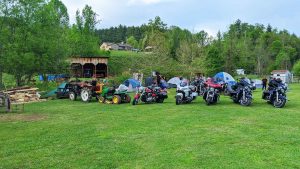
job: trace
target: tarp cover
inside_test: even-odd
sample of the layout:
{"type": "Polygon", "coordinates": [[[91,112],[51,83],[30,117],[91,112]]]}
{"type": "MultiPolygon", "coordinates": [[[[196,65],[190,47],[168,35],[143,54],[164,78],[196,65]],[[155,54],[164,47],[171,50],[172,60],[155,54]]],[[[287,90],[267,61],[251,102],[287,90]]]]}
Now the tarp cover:
{"type": "Polygon", "coordinates": [[[129,92],[134,91],[139,87],[141,86],[141,84],[138,80],[132,79],[129,79],[125,80],[123,84],[128,87],[128,90],[129,92]]]}

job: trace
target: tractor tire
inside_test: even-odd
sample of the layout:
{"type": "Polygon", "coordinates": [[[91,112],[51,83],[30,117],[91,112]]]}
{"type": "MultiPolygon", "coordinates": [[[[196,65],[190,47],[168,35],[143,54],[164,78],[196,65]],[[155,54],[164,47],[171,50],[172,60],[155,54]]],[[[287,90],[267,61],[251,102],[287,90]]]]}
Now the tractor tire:
{"type": "Polygon", "coordinates": [[[105,103],[105,98],[101,96],[98,98],[98,102],[101,103],[105,103]]]}
{"type": "Polygon", "coordinates": [[[112,103],[115,104],[120,104],[121,102],[121,97],[118,95],[114,95],[112,99],[112,103]]]}
{"type": "Polygon", "coordinates": [[[130,103],[131,102],[131,98],[127,93],[125,96],[125,103],[130,103]]]}
{"type": "Polygon", "coordinates": [[[92,98],[92,93],[90,89],[88,88],[83,88],[81,91],[81,100],[84,102],[90,102],[92,98]]]}
{"type": "Polygon", "coordinates": [[[77,96],[75,92],[70,92],[69,94],[69,98],[71,101],[75,101],[77,98],[77,96]]]}

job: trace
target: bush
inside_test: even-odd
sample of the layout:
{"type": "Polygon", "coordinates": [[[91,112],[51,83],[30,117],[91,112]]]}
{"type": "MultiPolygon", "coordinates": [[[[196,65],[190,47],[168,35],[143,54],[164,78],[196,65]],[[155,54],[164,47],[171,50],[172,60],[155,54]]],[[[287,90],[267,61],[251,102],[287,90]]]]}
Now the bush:
{"type": "Polygon", "coordinates": [[[293,69],[294,74],[298,76],[300,75],[300,60],[298,61],[297,62],[294,66],[293,69]]]}

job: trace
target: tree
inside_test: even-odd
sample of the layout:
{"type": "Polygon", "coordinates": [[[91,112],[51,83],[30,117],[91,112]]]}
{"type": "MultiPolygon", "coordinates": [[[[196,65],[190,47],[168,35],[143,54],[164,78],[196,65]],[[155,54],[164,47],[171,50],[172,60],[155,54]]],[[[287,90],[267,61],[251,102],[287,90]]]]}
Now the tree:
{"type": "Polygon", "coordinates": [[[76,24],[73,25],[69,31],[69,42],[71,51],[71,55],[76,56],[96,55],[98,53],[99,47],[99,42],[100,40],[96,37],[95,30],[96,26],[99,22],[99,20],[97,20],[97,15],[92,9],[90,6],[86,5],[81,12],[78,9],[76,12],[76,24]]]}
{"type": "Polygon", "coordinates": [[[61,1],[57,0],[45,1],[41,0],[21,1],[16,0],[10,7],[12,12],[7,16],[9,20],[5,24],[9,31],[8,33],[9,39],[4,46],[4,54],[6,57],[4,61],[6,66],[6,71],[15,76],[17,85],[19,86],[26,83],[36,74],[40,74],[44,75],[48,73],[54,73],[61,72],[61,70],[65,64],[65,59],[68,54],[66,46],[66,30],[68,29],[69,19],[66,8],[61,1]]]}
{"type": "Polygon", "coordinates": [[[127,38],[126,42],[135,48],[138,48],[138,44],[139,45],[137,41],[134,37],[135,36],[129,36],[131,37],[127,38]]]}
{"type": "Polygon", "coordinates": [[[208,50],[208,53],[205,60],[206,72],[209,76],[211,76],[217,72],[223,71],[224,69],[224,58],[222,58],[221,53],[215,46],[211,46],[208,50]]]}
{"type": "Polygon", "coordinates": [[[300,61],[299,59],[293,67],[293,70],[295,74],[295,75],[300,76],[300,61]]]}

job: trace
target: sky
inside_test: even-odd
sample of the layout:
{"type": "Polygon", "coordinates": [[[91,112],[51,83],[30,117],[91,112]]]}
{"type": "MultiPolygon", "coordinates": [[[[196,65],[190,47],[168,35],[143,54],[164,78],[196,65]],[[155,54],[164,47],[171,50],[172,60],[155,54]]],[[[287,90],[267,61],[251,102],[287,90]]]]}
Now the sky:
{"type": "Polygon", "coordinates": [[[270,24],[271,26],[280,30],[285,29],[292,33],[294,33],[298,36],[300,36],[300,0],[62,0],[68,9],[70,17],[71,23],[74,23],[76,10],[80,10],[87,4],[91,6],[94,11],[98,14],[98,19],[102,21],[97,26],[97,28],[107,28],[113,26],[123,25],[132,26],[138,26],[142,24],[148,23],[149,19],[153,19],[157,16],[160,16],[163,22],[170,26],[178,26],[189,30],[195,33],[204,30],[214,37],[219,30],[223,32],[227,31],[229,25],[233,23],[238,19],[251,24],[259,23],[265,25],[270,24]]]}

